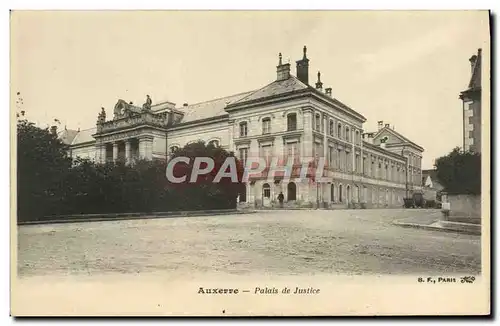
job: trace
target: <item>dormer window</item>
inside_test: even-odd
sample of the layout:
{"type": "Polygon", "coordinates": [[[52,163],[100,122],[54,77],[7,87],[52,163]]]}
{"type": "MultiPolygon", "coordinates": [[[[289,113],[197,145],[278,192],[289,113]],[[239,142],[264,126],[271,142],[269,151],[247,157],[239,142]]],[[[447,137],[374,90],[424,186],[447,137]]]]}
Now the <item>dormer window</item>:
{"type": "Polygon", "coordinates": [[[248,133],[248,129],[247,124],[246,122],[242,122],[241,124],[240,122],[240,137],[246,137],[248,133]]]}

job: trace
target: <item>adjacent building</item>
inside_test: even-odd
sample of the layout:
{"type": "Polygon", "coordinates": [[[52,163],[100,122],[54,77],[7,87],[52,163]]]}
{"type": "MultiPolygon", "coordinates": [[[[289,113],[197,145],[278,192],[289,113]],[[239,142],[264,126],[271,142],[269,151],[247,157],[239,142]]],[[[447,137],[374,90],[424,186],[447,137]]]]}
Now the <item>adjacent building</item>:
{"type": "Polygon", "coordinates": [[[149,96],[142,108],[120,99],[114,107],[112,119],[106,119],[106,110],[102,109],[95,128],[80,131],[66,130],[60,133],[60,137],[69,145],[71,155],[90,158],[102,163],[119,159],[132,164],[136,158],[155,159],[168,159],[170,153],[187,144],[201,140],[232,152],[243,161],[256,156],[264,158],[269,165],[274,157],[286,162],[292,158],[295,166],[300,167],[305,159],[322,157],[328,162],[321,182],[308,173],[306,180],[298,180],[298,172],[294,169],[290,180],[284,180],[282,176],[277,176],[270,182],[267,177],[267,170],[249,180],[245,192],[240,194],[239,201],[259,206],[269,206],[282,191],[288,206],[317,205],[321,203],[326,206],[341,207],[363,203],[367,207],[398,207],[403,205],[403,198],[422,190],[422,172],[421,167],[423,148],[394,130],[389,124],[379,121],[377,131],[367,132],[362,128],[366,118],[333,96],[331,87],[324,88],[319,71],[314,86],[309,83],[309,59],[304,46],[301,60],[296,61],[296,76],[292,75],[290,63],[283,63],[279,54],[275,80],[259,89],[199,103],[178,106],[170,102],[153,104],[149,96]]]}
{"type": "Polygon", "coordinates": [[[467,89],[461,92],[459,97],[463,102],[463,147],[464,151],[472,151],[477,153],[481,153],[481,73],[482,50],[478,49],[478,52],[469,59],[470,62],[471,74],[467,89]]]}

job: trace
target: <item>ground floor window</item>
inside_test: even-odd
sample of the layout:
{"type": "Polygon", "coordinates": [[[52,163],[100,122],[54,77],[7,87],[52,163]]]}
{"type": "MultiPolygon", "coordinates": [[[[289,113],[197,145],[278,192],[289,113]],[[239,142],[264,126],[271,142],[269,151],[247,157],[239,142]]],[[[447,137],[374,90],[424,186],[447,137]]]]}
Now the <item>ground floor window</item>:
{"type": "Polygon", "coordinates": [[[287,197],[288,201],[296,200],[296,184],[294,182],[290,182],[287,187],[287,197]]]}
{"type": "Polygon", "coordinates": [[[270,192],[270,185],[266,183],[266,184],[263,185],[263,197],[265,198],[269,198],[271,197],[270,192]]]}
{"type": "Polygon", "coordinates": [[[339,193],[338,197],[339,195],[338,199],[339,197],[339,202],[343,202],[342,186],[343,185],[339,185],[339,193]]]}

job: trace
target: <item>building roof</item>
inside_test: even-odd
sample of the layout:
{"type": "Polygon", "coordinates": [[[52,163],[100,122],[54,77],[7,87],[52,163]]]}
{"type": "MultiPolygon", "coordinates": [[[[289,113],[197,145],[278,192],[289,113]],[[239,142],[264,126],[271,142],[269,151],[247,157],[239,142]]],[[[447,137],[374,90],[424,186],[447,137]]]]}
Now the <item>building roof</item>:
{"type": "Polygon", "coordinates": [[[96,133],[96,128],[94,127],[95,128],[91,128],[79,131],[77,130],[66,129],[60,133],[59,132],[59,137],[65,144],[74,146],[79,144],[96,141],[92,135],[96,133]]]}
{"type": "Polygon", "coordinates": [[[233,95],[199,103],[189,105],[181,108],[177,108],[178,111],[184,114],[184,115],[180,123],[185,123],[220,116],[227,114],[225,110],[226,105],[233,103],[239,100],[244,97],[249,95],[255,91],[251,91],[249,92],[241,93],[233,95]]]}
{"type": "Polygon", "coordinates": [[[283,80],[277,80],[265,86],[258,90],[251,92],[246,96],[238,100],[233,102],[233,104],[240,104],[257,100],[273,96],[281,95],[286,93],[290,93],[299,90],[306,89],[310,87],[299,80],[299,79],[292,75],[290,75],[290,78],[283,80]]]}
{"type": "MultiPolygon", "coordinates": [[[[388,131],[393,134],[397,137],[401,139],[403,142],[411,144],[418,148],[422,151],[424,150],[422,147],[410,140],[398,132],[390,128],[390,127],[385,126],[379,130],[374,134],[374,138],[376,138],[384,131],[388,131]]],[[[390,144],[389,144],[386,146],[390,146],[390,144]]]]}
{"type": "Polygon", "coordinates": [[[77,130],[68,129],[64,129],[64,130],[58,133],[58,137],[63,143],[67,145],[71,145],[78,132],[77,130]]]}

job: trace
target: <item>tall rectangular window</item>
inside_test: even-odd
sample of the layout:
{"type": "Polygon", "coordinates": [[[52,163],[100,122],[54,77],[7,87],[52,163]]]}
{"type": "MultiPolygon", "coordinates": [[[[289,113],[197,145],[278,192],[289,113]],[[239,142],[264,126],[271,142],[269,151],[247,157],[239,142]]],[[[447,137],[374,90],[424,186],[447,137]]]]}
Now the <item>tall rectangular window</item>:
{"type": "Polygon", "coordinates": [[[299,147],[297,142],[292,142],[294,143],[287,143],[286,146],[286,161],[287,163],[290,157],[293,158],[294,165],[300,163],[300,158],[299,147]]]}
{"type": "Polygon", "coordinates": [[[297,130],[297,117],[295,113],[291,113],[287,115],[287,131],[292,131],[297,130]]]}
{"type": "Polygon", "coordinates": [[[240,137],[246,137],[248,133],[248,127],[246,122],[242,122],[241,124],[240,122],[240,137]]]}
{"type": "Polygon", "coordinates": [[[262,126],[263,134],[269,134],[271,131],[271,119],[269,118],[264,118],[262,121],[262,126]]]}
{"type": "Polygon", "coordinates": [[[316,131],[320,131],[321,129],[321,118],[320,114],[316,114],[315,125],[315,129],[316,131]]]}
{"type": "Polygon", "coordinates": [[[273,149],[272,145],[266,145],[261,147],[261,157],[264,158],[264,159],[268,165],[271,163],[272,153],[272,149],[273,149]]]}
{"type": "Polygon", "coordinates": [[[243,164],[244,165],[246,165],[247,160],[248,156],[248,148],[240,148],[239,151],[239,158],[243,164]]]}

